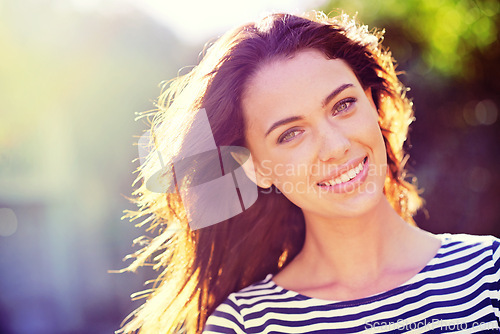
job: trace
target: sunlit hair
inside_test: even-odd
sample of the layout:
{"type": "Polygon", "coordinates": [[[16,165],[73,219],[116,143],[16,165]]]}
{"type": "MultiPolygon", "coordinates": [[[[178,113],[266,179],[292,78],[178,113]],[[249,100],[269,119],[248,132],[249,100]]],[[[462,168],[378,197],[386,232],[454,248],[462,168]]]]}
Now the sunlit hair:
{"type": "Polygon", "coordinates": [[[269,60],[292,58],[299,51],[309,49],[320,50],[328,59],[344,59],[365,89],[370,88],[379,114],[379,123],[385,140],[389,168],[384,189],[385,194],[396,211],[409,223],[414,224],[412,216],[422,204],[415,185],[406,180],[404,165],[406,157],[403,147],[412,119],[412,105],[405,95],[406,89],[397,78],[391,54],[381,47],[381,32],[370,31],[345,14],[331,19],[321,13],[314,12],[303,16],[284,14],[272,14],[257,22],[241,26],[227,33],[209,47],[202,61],[188,73],[168,83],[158,101],[156,110],[151,116],[151,152],[148,160],[140,166],[137,181],[140,187],[133,193],[139,210],[127,213],[126,217],[143,221],[137,225],[146,225],[154,237],[142,237],[136,241],[144,247],[130,256],[135,261],[124,270],[135,271],[138,267],[148,264],[160,273],[152,288],[136,296],[148,299],[132,314],[120,332],[129,333],[201,333],[207,318],[228,295],[264,278],[269,273],[276,274],[293,259],[303,246],[305,227],[302,211],[277,191],[260,192],[255,204],[237,216],[217,224],[197,230],[190,229],[179,193],[159,193],[151,191],[144,183],[160,169],[171,165],[184,144],[197,110],[206,110],[217,146],[244,145],[244,126],[241,98],[249,79],[269,60]],[[159,153],[163,159],[161,167],[155,158],[159,153]]]}

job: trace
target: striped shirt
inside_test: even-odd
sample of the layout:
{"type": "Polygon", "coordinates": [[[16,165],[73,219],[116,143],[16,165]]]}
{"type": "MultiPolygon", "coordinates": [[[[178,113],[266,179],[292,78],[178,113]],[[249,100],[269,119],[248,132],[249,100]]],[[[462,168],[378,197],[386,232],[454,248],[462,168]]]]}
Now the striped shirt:
{"type": "Polygon", "coordinates": [[[318,334],[339,333],[500,333],[500,239],[490,236],[474,236],[462,234],[440,234],[442,244],[437,253],[419,273],[405,283],[396,288],[364,298],[347,301],[331,301],[305,296],[276,285],[272,280],[272,274],[268,274],[266,278],[228,296],[226,300],[220,304],[208,319],[203,333],[261,333],[314,333],[318,334]]]}

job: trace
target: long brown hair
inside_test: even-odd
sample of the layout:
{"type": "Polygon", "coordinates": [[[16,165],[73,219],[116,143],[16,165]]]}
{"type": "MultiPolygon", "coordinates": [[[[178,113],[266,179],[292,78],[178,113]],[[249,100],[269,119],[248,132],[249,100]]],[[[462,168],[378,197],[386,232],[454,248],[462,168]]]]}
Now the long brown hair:
{"type": "Polygon", "coordinates": [[[406,90],[397,77],[391,54],[381,46],[381,33],[367,29],[345,14],[331,19],[321,13],[314,12],[303,16],[284,14],[272,14],[258,22],[244,25],[227,33],[210,47],[201,62],[186,75],[179,77],[167,84],[157,103],[157,110],[152,114],[150,156],[140,167],[137,181],[140,185],[133,194],[138,207],[137,211],[127,212],[126,217],[143,220],[139,225],[149,225],[149,230],[156,235],[151,238],[143,237],[136,241],[146,244],[131,256],[135,261],[124,270],[135,271],[140,265],[151,264],[160,273],[151,288],[141,294],[148,300],[135,311],[120,332],[127,333],[174,333],[180,331],[190,333],[201,333],[207,318],[228,295],[264,278],[269,273],[277,273],[293,259],[303,246],[305,231],[303,212],[278,191],[260,191],[257,201],[243,213],[214,225],[195,230],[189,227],[187,216],[178,192],[156,192],[147,187],[147,181],[163,168],[163,176],[173,172],[167,168],[185,144],[197,109],[206,111],[217,146],[244,146],[244,124],[240,99],[249,79],[265,62],[278,58],[288,58],[305,49],[318,49],[330,59],[342,59],[347,62],[365,89],[370,88],[380,116],[379,123],[385,140],[389,168],[384,189],[385,194],[396,211],[409,223],[414,224],[412,216],[422,203],[414,183],[406,181],[404,165],[406,159],[403,147],[412,118],[412,106],[405,94],[406,90]],[[155,158],[159,153],[163,158],[161,167],[155,158]]]}

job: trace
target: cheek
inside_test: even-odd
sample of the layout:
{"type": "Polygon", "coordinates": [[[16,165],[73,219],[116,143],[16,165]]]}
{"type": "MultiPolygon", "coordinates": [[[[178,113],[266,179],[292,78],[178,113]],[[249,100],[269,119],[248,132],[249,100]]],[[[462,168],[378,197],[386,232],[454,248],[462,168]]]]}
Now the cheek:
{"type": "Polygon", "coordinates": [[[381,156],[385,157],[386,155],[386,150],[385,141],[381,130],[378,124],[379,123],[377,123],[370,126],[369,131],[368,129],[366,133],[370,137],[365,140],[369,140],[369,143],[371,143],[372,148],[377,156],[381,156]]]}
{"type": "Polygon", "coordinates": [[[288,182],[301,176],[299,174],[300,168],[303,164],[293,161],[289,159],[277,159],[272,161],[272,173],[273,183],[279,187],[280,185],[288,182]]]}
{"type": "Polygon", "coordinates": [[[374,112],[369,114],[364,114],[363,120],[358,122],[356,129],[356,135],[367,149],[371,151],[374,156],[376,164],[386,164],[387,162],[385,141],[380,127],[378,121],[378,115],[375,110],[374,112]]]}
{"type": "Polygon", "coordinates": [[[382,143],[385,149],[384,141],[381,128],[380,128],[378,111],[377,113],[376,109],[367,100],[365,107],[368,112],[364,114],[362,123],[363,125],[358,133],[363,136],[365,136],[368,140],[372,141],[373,145],[382,143]]]}
{"type": "Polygon", "coordinates": [[[385,141],[380,128],[377,123],[377,126],[373,126],[370,132],[371,136],[370,141],[375,161],[374,161],[377,167],[377,174],[384,175],[384,177],[387,173],[387,153],[385,141]]]}

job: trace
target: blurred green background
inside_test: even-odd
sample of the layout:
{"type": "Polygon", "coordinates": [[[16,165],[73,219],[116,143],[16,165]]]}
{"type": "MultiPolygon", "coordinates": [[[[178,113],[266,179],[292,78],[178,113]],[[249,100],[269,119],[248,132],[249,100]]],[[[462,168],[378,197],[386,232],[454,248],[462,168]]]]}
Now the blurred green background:
{"type": "MultiPolygon", "coordinates": [[[[126,198],[131,193],[137,154],[134,144],[146,126],[134,120],[135,113],[151,109],[161,81],[174,77],[179,69],[196,63],[203,46],[199,41],[185,40],[152,16],[125,1],[119,6],[94,5],[91,10],[69,4],[70,0],[0,0],[0,333],[48,333],[112,333],[128,313],[139,305],[130,301],[129,295],[144,288],[142,283],[153,274],[146,268],[135,274],[109,274],[108,270],[123,268],[122,258],[133,250],[132,240],[143,233],[129,222],[119,220],[123,210],[133,208],[126,198]]],[[[417,177],[428,205],[417,216],[418,225],[430,231],[500,235],[499,123],[500,85],[499,2],[482,0],[417,0],[396,1],[350,0],[300,4],[304,8],[338,12],[340,7],[350,14],[358,13],[358,19],[371,27],[386,28],[385,43],[398,61],[402,81],[412,89],[409,93],[414,102],[416,118],[408,145],[411,155],[409,168],[417,177]]],[[[233,12],[220,6],[216,13],[230,16],[233,12]]],[[[245,11],[246,2],[241,2],[238,10],[245,11]]]]}

